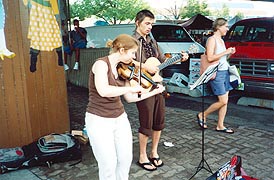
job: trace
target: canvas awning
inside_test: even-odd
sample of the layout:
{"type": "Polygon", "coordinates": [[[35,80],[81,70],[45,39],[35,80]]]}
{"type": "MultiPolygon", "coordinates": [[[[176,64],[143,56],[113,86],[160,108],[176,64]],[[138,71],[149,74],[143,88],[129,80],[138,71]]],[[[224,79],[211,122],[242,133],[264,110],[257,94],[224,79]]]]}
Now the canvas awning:
{"type": "Polygon", "coordinates": [[[198,14],[192,17],[188,20],[181,24],[179,24],[185,28],[185,29],[190,30],[207,30],[212,28],[212,25],[213,21],[206,17],[200,14],[198,14]]]}

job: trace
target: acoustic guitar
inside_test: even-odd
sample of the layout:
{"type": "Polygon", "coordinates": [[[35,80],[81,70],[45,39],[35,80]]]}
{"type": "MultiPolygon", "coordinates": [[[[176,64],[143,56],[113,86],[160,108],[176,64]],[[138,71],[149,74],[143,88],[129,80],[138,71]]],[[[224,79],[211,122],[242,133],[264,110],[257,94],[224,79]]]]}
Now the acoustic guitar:
{"type": "Polygon", "coordinates": [[[157,87],[157,83],[163,82],[163,78],[160,76],[159,72],[163,69],[170,65],[174,64],[181,61],[182,57],[182,55],[180,54],[166,60],[165,62],[161,63],[157,58],[153,57],[148,58],[144,64],[147,65],[152,66],[156,66],[160,69],[155,74],[151,74],[144,69],[142,68],[140,74],[138,67],[137,69],[133,63],[128,64],[120,63],[118,64],[117,69],[119,76],[123,78],[124,79],[128,79],[130,83],[131,86],[135,86],[140,83],[140,75],[141,73],[141,83],[142,87],[150,91],[157,87]]]}
{"type": "MultiPolygon", "coordinates": [[[[160,76],[159,72],[170,65],[174,64],[181,61],[182,57],[183,57],[182,54],[178,54],[170,58],[168,58],[165,62],[161,63],[157,58],[153,57],[148,58],[144,64],[147,65],[152,66],[156,66],[160,69],[155,74],[151,74],[142,68],[141,72],[141,84],[142,86],[150,91],[154,89],[157,85],[157,83],[163,82],[163,78],[160,76]]],[[[130,80],[130,85],[132,86],[136,86],[139,82],[139,75],[140,73],[137,67],[136,69],[134,63],[128,64],[119,63],[117,67],[119,76],[123,77],[122,78],[130,80]]],[[[189,54],[197,52],[198,50],[196,45],[191,45],[188,51],[185,52],[189,54]]]]}
{"type": "MultiPolygon", "coordinates": [[[[181,61],[182,57],[183,57],[182,54],[178,54],[172,57],[173,58],[168,58],[165,62],[161,63],[157,58],[153,57],[148,58],[144,64],[148,65],[157,66],[158,66],[159,70],[159,71],[154,74],[151,74],[151,77],[154,82],[158,83],[163,81],[163,79],[159,74],[159,72],[170,65],[174,64],[181,61]]],[[[199,48],[195,45],[191,45],[186,53],[190,54],[197,53],[199,50],[199,48]]]]}
{"type": "Polygon", "coordinates": [[[160,76],[159,72],[170,65],[174,64],[181,61],[182,57],[182,55],[180,54],[178,55],[177,55],[173,57],[166,60],[165,62],[161,63],[157,58],[153,57],[148,58],[144,64],[150,66],[156,66],[160,69],[155,74],[151,74],[151,77],[153,81],[159,83],[157,82],[162,82],[163,80],[164,79],[160,76]]]}

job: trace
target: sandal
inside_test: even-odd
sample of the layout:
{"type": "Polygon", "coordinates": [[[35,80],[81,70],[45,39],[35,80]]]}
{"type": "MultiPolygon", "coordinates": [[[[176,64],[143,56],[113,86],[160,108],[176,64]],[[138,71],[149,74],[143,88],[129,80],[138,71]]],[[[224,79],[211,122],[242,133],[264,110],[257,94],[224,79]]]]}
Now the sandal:
{"type": "Polygon", "coordinates": [[[230,128],[225,128],[221,130],[218,130],[216,127],[215,131],[224,133],[233,134],[234,132],[234,130],[230,128]]]}
{"type": "Polygon", "coordinates": [[[157,170],[157,169],[156,165],[155,168],[151,169],[145,167],[145,166],[149,166],[153,167],[154,164],[150,162],[140,163],[138,160],[136,164],[142,168],[148,171],[153,171],[157,170]]]}
{"type": "Polygon", "coordinates": [[[150,161],[155,167],[160,167],[164,165],[163,161],[161,164],[158,164],[159,161],[161,160],[160,157],[157,158],[150,158],[150,157],[148,158],[150,161]],[[157,161],[155,162],[155,161],[157,161]],[[156,163],[157,162],[157,164],[156,163]],[[158,164],[158,165],[157,165],[158,164]]]}
{"type": "Polygon", "coordinates": [[[207,128],[207,123],[206,122],[202,122],[204,121],[199,118],[199,114],[196,115],[197,119],[197,122],[200,128],[203,129],[207,129],[208,127],[207,128]]]}

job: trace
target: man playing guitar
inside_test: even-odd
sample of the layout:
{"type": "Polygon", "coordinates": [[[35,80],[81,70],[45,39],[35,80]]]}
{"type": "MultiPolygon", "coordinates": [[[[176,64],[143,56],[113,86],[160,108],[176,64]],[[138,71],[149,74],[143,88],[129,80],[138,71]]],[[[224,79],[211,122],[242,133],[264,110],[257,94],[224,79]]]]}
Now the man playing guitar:
{"type": "MultiPolygon", "coordinates": [[[[137,164],[144,169],[149,171],[153,171],[160,167],[164,164],[160,157],[158,153],[158,145],[160,138],[161,132],[164,127],[165,115],[165,99],[162,94],[158,94],[151,97],[136,103],[138,108],[140,125],[139,132],[139,149],[140,147],[139,158],[137,164]],[[146,153],[148,139],[151,135],[152,139],[152,145],[150,154],[146,153]]],[[[142,10],[137,13],[135,20],[136,28],[133,37],[139,41],[139,47],[136,56],[136,61],[133,61],[135,65],[140,67],[148,72],[153,75],[158,73],[160,69],[158,66],[168,60],[162,53],[159,48],[158,44],[148,35],[150,33],[155,19],[153,13],[148,10],[142,10]],[[159,63],[147,63],[146,61],[152,57],[159,59],[159,63]]],[[[188,58],[188,54],[183,52],[182,51],[181,57],[181,61],[186,61],[188,58]]]]}

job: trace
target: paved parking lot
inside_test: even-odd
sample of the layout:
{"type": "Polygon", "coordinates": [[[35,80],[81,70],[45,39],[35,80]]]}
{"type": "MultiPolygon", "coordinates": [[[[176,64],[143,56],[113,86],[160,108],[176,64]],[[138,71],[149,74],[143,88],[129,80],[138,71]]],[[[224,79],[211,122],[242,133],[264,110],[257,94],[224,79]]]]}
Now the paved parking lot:
{"type": "MultiPolygon", "coordinates": [[[[237,97],[232,95],[227,116],[225,121],[227,125],[234,128],[236,132],[232,135],[216,132],[215,127],[217,114],[211,115],[208,120],[209,129],[205,131],[205,151],[204,155],[205,159],[212,171],[216,171],[219,167],[228,161],[234,155],[241,155],[243,167],[247,174],[255,177],[261,180],[272,180],[274,176],[274,111],[255,107],[243,107],[235,104],[237,97]]],[[[148,179],[159,180],[187,180],[194,174],[202,158],[202,147],[201,143],[202,133],[195,121],[196,113],[201,110],[201,98],[193,98],[179,94],[172,94],[166,103],[166,127],[163,132],[159,147],[159,153],[165,165],[156,171],[150,172],[144,170],[135,164],[138,159],[138,116],[135,104],[124,104],[132,126],[134,147],[134,157],[130,173],[130,180],[144,180],[148,179]],[[164,146],[164,142],[171,142],[175,145],[171,147],[164,146]]],[[[43,167],[36,167],[22,171],[32,175],[30,179],[67,180],[73,180],[77,179],[86,180],[94,180],[98,179],[98,168],[89,145],[82,145],[83,153],[83,158],[82,162],[74,166],[70,166],[72,162],[54,164],[51,168],[43,167]]],[[[69,85],[68,89],[71,125],[74,130],[83,128],[85,108],[87,103],[87,89],[77,87],[69,85]]],[[[193,179],[203,180],[211,175],[204,168],[195,175],[193,179]]],[[[4,175],[0,175],[0,179],[10,180],[16,177],[17,171],[4,175]]],[[[205,97],[205,108],[209,104],[214,101],[214,97],[205,97]]],[[[21,175],[16,178],[24,176],[21,175]]]]}

